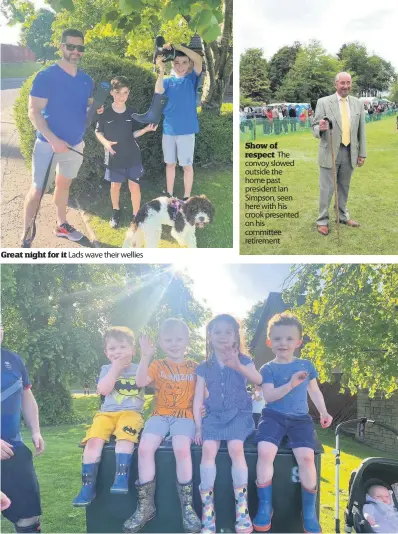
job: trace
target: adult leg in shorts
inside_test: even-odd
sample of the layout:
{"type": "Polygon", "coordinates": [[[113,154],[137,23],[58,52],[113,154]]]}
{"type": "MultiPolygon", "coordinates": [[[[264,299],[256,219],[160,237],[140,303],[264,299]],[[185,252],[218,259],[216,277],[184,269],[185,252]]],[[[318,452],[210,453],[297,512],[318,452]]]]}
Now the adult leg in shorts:
{"type": "Polygon", "coordinates": [[[179,483],[184,484],[192,481],[192,468],[191,445],[195,435],[195,424],[192,419],[184,418],[174,418],[170,417],[170,434],[172,438],[172,444],[176,462],[176,467],[177,479],[179,483]]]}
{"type": "MultiPolygon", "coordinates": [[[[37,210],[41,196],[45,178],[49,164],[53,155],[53,151],[49,143],[36,139],[32,156],[32,175],[33,179],[32,184],[25,198],[24,205],[24,218],[22,240],[28,226],[29,226],[37,210]]],[[[50,171],[49,180],[50,185],[52,183],[55,171],[55,165],[54,160],[50,171]]]]}
{"type": "Polygon", "coordinates": [[[146,421],[138,449],[138,461],[139,483],[142,484],[152,481],[155,477],[155,454],[161,443],[169,431],[170,427],[167,416],[152,416],[146,421]]]}
{"type": "Polygon", "coordinates": [[[1,490],[8,496],[11,501],[11,506],[2,512],[5,517],[13,523],[17,532],[40,532],[40,519],[41,511],[39,486],[33,464],[31,451],[23,444],[14,448],[14,456],[7,460],[3,460],[1,463],[2,474],[1,479],[1,490]]]}
{"type": "MultiPolygon", "coordinates": [[[[73,179],[76,178],[79,170],[83,161],[82,156],[71,151],[69,151],[64,153],[56,154],[55,159],[57,164],[56,173],[54,197],[54,202],[56,206],[58,226],[66,223],[66,213],[69,196],[69,190],[73,179]]],[[[83,141],[79,144],[72,147],[79,152],[83,152],[84,148],[84,143],[83,141]]]]}

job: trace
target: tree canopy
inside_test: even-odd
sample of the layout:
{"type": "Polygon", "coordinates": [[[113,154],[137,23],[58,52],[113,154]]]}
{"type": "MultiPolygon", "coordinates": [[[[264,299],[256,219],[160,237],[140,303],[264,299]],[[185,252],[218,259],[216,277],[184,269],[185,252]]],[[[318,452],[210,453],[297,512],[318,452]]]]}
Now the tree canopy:
{"type": "Polygon", "coordinates": [[[263,50],[259,48],[247,49],[241,56],[240,61],[240,90],[242,99],[250,97],[254,100],[264,102],[268,101],[271,95],[268,71],[268,64],[263,54],[263,50]]]}
{"type": "Polygon", "coordinates": [[[51,44],[52,38],[52,30],[51,26],[55,18],[55,14],[47,9],[40,9],[28,18],[23,25],[21,32],[21,44],[30,48],[35,54],[37,60],[45,62],[54,59],[57,48],[51,44]]]}
{"type": "Polygon", "coordinates": [[[332,371],[337,368],[342,373],[342,385],[348,387],[353,394],[362,389],[368,389],[371,397],[377,392],[382,392],[387,398],[398,390],[398,266],[394,264],[384,264],[378,265],[366,264],[312,265],[298,266],[293,269],[290,286],[284,293],[285,302],[296,302],[292,311],[302,320],[305,332],[310,339],[303,349],[302,355],[311,359],[320,373],[321,381],[331,381],[332,371]],[[305,296],[305,304],[300,306],[296,305],[301,294],[305,296]]]}
{"type": "Polygon", "coordinates": [[[203,357],[204,343],[196,331],[209,317],[210,312],[192,297],[191,282],[188,278],[174,274],[168,267],[152,265],[133,266],[129,265],[4,265],[2,269],[2,287],[3,323],[5,327],[5,345],[21,355],[28,366],[35,394],[38,399],[44,422],[53,423],[68,420],[71,410],[69,383],[97,376],[101,364],[105,363],[101,334],[107,327],[114,325],[129,326],[138,336],[143,330],[155,337],[160,323],[164,318],[173,316],[182,317],[191,329],[192,335],[189,353],[203,357]]]}

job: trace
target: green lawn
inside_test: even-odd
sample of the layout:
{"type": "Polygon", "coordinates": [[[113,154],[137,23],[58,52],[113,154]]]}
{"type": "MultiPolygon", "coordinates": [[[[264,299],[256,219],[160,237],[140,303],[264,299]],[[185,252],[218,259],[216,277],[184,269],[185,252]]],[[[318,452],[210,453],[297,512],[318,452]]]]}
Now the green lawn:
{"type": "MultiPolygon", "coordinates": [[[[244,142],[241,142],[241,226],[241,254],[249,255],[264,254],[295,254],[309,255],[338,254],[396,254],[398,250],[398,211],[396,207],[398,195],[397,164],[398,140],[395,116],[371,123],[366,126],[368,156],[364,166],[355,170],[352,178],[348,203],[349,215],[361,224],[360,229],[352,229],[340,224],[342,246],[338,246],[332,206],[330,211],[331,217],[330,235],[325,237],[318,234],[316,223],[319,191],[317,158],[318,142],[310,133],[299,133],[292,135],[269,136],[257,139],[254,143],[270,143],[278,141],[278,149],[288,152],[295,161],[295,167],[286,167],[282,176],[281,185],[288,186],[289,190],[285,195],[290,195],[294,198],[289,204],[289,212],[299,212],[299,219],[256,219],[265,222],[265,227],[245,227],[245,221],[255,221],[255,219],[245,219],[244,142]],[[280,244],[245,244],[245,231],[258,230],[264,229],[281,230],[280,244]]],[[[248,240],[254,236],[247,236],[248,240]]]]}
{"type": "MultiPolygon", "coordinates": [[[[215,215],[213,224],[209,225],[196,231],[198,248],[231,248],[233,244],[232,219],[232,166],[211,166],[207,168],[195,168],[193,194],[205,194],[215,207],[215,215]]],[[[130,197],[126,184],[122,185],[121,198],[122,221],[119,229],[112,229],[109,225],[112,209],[108,191],[110,187],[104,182],[103,192],[98,199],[90,203],[89,222],[99,242],[104,246],[122,247],[128,227],[131,221],[132,211],[130,197]]],[[[160,196],[165,183],[143,190],[141,204],[160,196]]],[[[179,246],[170,235],[170,228],[164,228],[161,244],[161,248],[179,248],[179,246]]],[[[181,199],[183,195],[183,178],[181,172],[177,172],[175,188],[175,194],[181,199]]]]}
{"type": "Polygon", "coordinates": [[[1,66],[1,78],[26,78],[30,76],[42,68],[42,64],[34,62],[25,62],[21,63],[3,63],[1,66]]]}
{"type": "MultiPolygon", "coordinates": [[[[43,427],[42,433],[46,443],[46,453],[34,460],[40,484],[43,510],[42,525],[43,532],[85,532],[85,514],[84,509],[77,509],[72,507],[71,502],[80,489],[80,478],[81,449],[77,446],[84,435],[86,426],[90,422],[98,404],[98,397],[92,394],[88,397],[80,396],[74,400],[74,408],[86,422],[75,426],[69,425],[54,427],[43,427]]],[[[334,531],[334,463],[335,459],[332,453],[334,446],[334,434],[332,430],[324,430],[317,428],[318,435],[326,451],[322,457],[321,488],[321,524],[325,533],[334,531]]],[[[343,521],[343,511],[347,502],[349,478],[352,470],[356,469],[364,458],[375,456],[389,456],[380,452],[354,442],[349,438],[342,437],[341,441],[340,498],[341,518],[343,521]]],[[[2,532],[13,532],[11,525],[7,520],[1,519],[2,532]]],[[[146,403],[146,414],[150,409],[150,395],[146,403]]],[[[24,436],[26,443],[30,444],[29,436],[25,431],[24,436]]]]}

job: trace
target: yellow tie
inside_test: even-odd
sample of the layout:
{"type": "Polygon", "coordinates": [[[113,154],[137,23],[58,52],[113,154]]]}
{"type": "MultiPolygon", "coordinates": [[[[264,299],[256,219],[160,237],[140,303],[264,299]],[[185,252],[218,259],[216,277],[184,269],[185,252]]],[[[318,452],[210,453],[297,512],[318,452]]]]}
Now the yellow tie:
{"type": "Polygon", "coordinates": [[[347,99],[342,97],[341,102],[341,107],[342,129],[342,144],[346,146],[350,145],[350,123],[348,113],[347,104],[348,106],[347,99]]]}

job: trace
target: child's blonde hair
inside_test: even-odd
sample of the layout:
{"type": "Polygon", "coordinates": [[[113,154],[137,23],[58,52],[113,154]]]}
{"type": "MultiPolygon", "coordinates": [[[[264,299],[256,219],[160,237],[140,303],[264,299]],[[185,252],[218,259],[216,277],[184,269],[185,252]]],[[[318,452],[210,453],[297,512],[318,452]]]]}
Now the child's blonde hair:
{"type": "Polygon", "coordinates": [[[159,329],[159,336],[160,336],[164,335],[167,331],[172,330],[178,328],[182,329],[186,334],[189,339],[190,333],[190,332],[189,328],[186,323],[182,320],[178,318],[168,318],[161,323],[159,329]]]}
{"type": "Polygon", "coordinates": [[[270,338],[271,331],[273,327],[280,326],[295,326],[299,332],[300,338],[302,338],[303,330],[303,326],[301,322],[298,317],[288,312],[283,312],[275,315],[269,320],[267,328],[267,338],[270,338]]]}
{"type": "Polygon", "coordinates": [[[106,330],[103,336],[103,342],[106,349],[108,339],[115,339],[120,342],[121,341],[128,341],[126,342],[134,348],[135,342],[135,336],[133,331],[127,327],[120,326],[116,326],[110,328],[106,330]]]}

